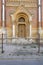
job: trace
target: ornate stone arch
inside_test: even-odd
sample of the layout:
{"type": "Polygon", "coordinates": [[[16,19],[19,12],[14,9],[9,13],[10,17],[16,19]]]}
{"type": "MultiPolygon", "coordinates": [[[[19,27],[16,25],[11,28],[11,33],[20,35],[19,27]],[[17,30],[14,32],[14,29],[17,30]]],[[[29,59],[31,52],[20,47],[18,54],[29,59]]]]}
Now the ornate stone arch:
{"type": "Polygon", "coordinates": [[[27,19],[29,19],[26,13],[22,12],[19,12],[16,16],[16,29],[17,27],[16,35],[18,36],[25,37],[29,36],[29,33],[28,28],[30,27],[29,24],[29,20],[27,19]],[[20,22],[19,23],[19,19],[22,18],[26,21],[22,22],[24,21],[20,22]],[[22,27],[23,27],[23,28],[22,29],[22,27]],[[20,33],[20,31],[21,31],[21,32],[20,33]],[[21,34],[21,35],[20,36],[20,34],[21,34]]]}
{"type": "Polygon", "coordinates": [[[15,36],[18,37],[18,25],[21,24],[25,24],[26,26],[26,37],[29,37],[31,35],[30,32],[30,25],[32,20],[32,16],[30,12],[28,12],[25,8],[21,6],[22,7],[18,8],[18,10],[14,13],[12,14],[11,18],[13,23],[15,26],[15,36]],[[21,22],[23,23],[19,22],[18,23],[18,19],[21,17],[23,17],[25,20],[25,22],[21,22]],[[16,24],[14,24],[14,23],[15,23],[16,24]]]}

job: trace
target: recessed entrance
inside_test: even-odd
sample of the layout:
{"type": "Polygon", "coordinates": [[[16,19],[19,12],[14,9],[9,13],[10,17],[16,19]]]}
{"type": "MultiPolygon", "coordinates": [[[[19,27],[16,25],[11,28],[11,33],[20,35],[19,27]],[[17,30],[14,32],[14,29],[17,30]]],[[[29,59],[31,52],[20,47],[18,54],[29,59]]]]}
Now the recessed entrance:
{"type": "Polygon", "coordinates": [[[13,26],[13,37],[18,37],[25,38],[29,37],[30,31],[30,23],[28,18],[29,18],[27,14],[25,13],[21,13],[23,12],[16,14],[15,19],[14,18],[14,14],[12,18],[13,26]],[[13,21],[14,19],[14,23],[13,21]]]}
{"type": "Polygon", "coordinates": [[[18,37],[26,37],[26,25],[24,24],[19,24],[18,27],[18,37]]]}

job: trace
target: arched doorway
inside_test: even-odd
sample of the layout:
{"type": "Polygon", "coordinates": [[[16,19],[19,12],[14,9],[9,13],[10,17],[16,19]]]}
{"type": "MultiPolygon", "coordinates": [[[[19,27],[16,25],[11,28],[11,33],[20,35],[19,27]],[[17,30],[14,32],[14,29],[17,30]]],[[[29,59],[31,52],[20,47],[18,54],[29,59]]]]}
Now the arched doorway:
{"type": "Polygon", "coordinates": [[[16,14],[14,19],[14,15],[12,16],[13,28],[13,37],[20,37],[25,38],[29,37],[30,31],[30,24],[28,15],[25,13],[21,13],[23,12],[16,14]]]}
{"type": "Polygon", "coordinates": [[[18,23],[19,21],[18,28],[18,37],[20,37],[25,38],[26,36],[26,30],[25,19],[22,15],[20,18],[19,16],[18,23]]]}
{"type": "Polygon", "coordinates": [[[25,38],[29,37],[29,32],[30,34],[29,27],[30,27],[29,24],[29,19],[27,15],[27,14],[20,12],[22,13],[18,13],[16,16],[16,21],[15,19],[16,23],[15,21],[16,28],[15,26],[16,30],[16,37],[25,38]]]}

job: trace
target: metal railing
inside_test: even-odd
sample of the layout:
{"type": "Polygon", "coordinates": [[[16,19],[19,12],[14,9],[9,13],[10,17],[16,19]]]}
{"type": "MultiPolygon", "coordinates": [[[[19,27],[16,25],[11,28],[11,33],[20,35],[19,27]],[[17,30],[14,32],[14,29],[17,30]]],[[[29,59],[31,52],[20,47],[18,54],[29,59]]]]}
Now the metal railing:
{"type": "MultiPolygon", "coordinates": [[[[39,53],[41,45],[43,45],[43,38],[39,39],[34,37],[35,38],[21,38],[17,37],[19,38],[14,37],[16,38],[11,37],[7,37],[6,34],[2,35],[4,34],[0,34],[0,43],[2,46],[1,45],[2,49],[2,54],[3,52],[3,46],[5,43],[7,47],[7,43],[9,46],[9,44],[12,45],[16,46],[14,45],[18,46],[16,45],[21,46],[23,47],[21,48],[25,48],[29,46],[30,46],[30,50],[33,46],[33,48],[36,48],[36,45],[38,49],[38,53],[39,53]],[[39,46],[39,42],[40,40],[40,44],[39,46]]],[[[13,47],[12,46],[12,48],[13,48],[13,47]]],[[[31,52],[32,52],[32,51],[31,50],[31,52]]]]}
{"type": "MultiPolygon", "coordinates": [[[[0,44],[2,41],[2,35],[3,35],[3,43],[8,43],[9,42],[10,43],[9,41],[12,41],[11,43],[14,43],[13,41],[15,41],[13,40],[18,41],[16,40],[21,41],[19,40],[23,41],[27,41],[25,40],[29,41],[27,42],[38,43],[39,39],[41,41],[39,42],[43,44],[43,38],[39,38],[41,39],[34,37],[30,38],[26,38],[14,37],[8,37],[6,36],[8,35],[4,34],[0,34],[0,44]],[[6,42],[4,42],[5,40],[6,42]]],[[[24,43],[25,43],[26,42],[24,42],[24,43]]]]}

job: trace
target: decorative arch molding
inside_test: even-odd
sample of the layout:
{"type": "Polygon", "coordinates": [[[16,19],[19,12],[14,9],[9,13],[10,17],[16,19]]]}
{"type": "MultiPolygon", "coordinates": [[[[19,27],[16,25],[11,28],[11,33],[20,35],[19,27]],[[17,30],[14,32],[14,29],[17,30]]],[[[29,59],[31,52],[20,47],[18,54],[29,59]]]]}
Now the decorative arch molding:
{"type": "Polygon", "coordinates": [[[18,21],[18,19],[22,17],[24,18],[26,23],[27,23],[27,20],[29,24],[29,18],[27,14],[23,12],[21,12],[17,14],[15,19],[17,23],[18,21]]]}
{"type": "Polygon", "coordinates": [[[14,12],[11,14],[10,15],[12,19],[12,21],[15,21],[16,19],[18,14],[23,14],[27,16],[29,20],[29,22],[32,21],[32,14],[28,11],[27,10],[25,7],[21,5],[22,6],[19,6],[16,10],[16,12],[14,12]]]}

